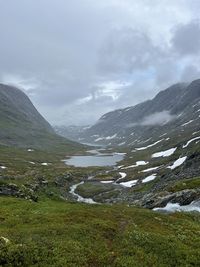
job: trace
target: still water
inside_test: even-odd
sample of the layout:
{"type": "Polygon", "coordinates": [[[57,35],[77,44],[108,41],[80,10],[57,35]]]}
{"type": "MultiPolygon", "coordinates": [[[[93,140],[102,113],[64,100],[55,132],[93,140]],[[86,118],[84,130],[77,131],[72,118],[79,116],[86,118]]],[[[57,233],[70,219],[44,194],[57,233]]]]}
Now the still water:
{"type": "Polygon", "coordinates": [[[105,154],[97,152],[99,153],[85,156],[73,156],[70,158],[64,161],[66,165],[72,165],[76,167],[82,167],[99,166],[112,166],[116,165],[119,161],[123,160],[124,156],[124,153],[119,153],[105,154]]]}

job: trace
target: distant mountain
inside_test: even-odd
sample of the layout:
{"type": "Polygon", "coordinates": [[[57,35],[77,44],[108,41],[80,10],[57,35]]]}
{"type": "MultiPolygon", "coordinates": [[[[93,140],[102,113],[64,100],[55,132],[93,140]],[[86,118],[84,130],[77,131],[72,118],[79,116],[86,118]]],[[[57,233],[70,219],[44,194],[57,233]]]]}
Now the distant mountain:
{"type": "Polygon", "coordinates": [[[0,145],[6,145],[22,147],[29,147],[33,148],[46,149],[57,148],[60,146],[64,146],[71,149],[79,147],[77,143],[72,142],[56,134],[51,126],[40,114],[36,109],[28,97],[22,91],[15,87],[2,84],[0,84],[0,145]]]}
{"type": "Polygon", "coordinates": [[[136,146],[145,142],[146,144],[150,143],[154,140],[158,140],[160,136],[167,134],[170,136],[177,136],[178,133],[185,132],[193,132],[199,130],[200,120],[200,79],[188,84],[182,83],[176,84],[160,92],[151,100],[146,101],[135,106],[117,110],[108,113],[102,116],[98,122],[94,125],[81,132],[76,140],[81,139],[83,142],[100,144],[114,146],[136,146]]]}
{"type": "Polygon", "coordinates": [[[72,126],[54,126],[54,129],[56,133],[71,140],[77,141],[80,142],[84,140],[80,137],[81,135],[82,134],[83,134],[85,130],[86,130],[91,126],[76,126],[70,125],[72,126]]]}

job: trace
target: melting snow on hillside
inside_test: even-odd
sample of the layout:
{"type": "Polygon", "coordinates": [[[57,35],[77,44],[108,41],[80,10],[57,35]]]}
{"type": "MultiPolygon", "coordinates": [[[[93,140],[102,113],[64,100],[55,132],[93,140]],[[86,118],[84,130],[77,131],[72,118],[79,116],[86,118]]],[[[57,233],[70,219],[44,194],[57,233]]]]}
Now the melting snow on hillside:
{"type": "Polygon", "coordinates": [[[145,147],[135,148],[135,150],[140,151],[140,150],[144,150],[148,148],[152,147],[164,140],[165,139],[162,139],[158,141],[145,147]]]}
{"type": "Polygon", "coordinates": [[[156,178],[156,174],[153,174],[149,176],[142,180],[142,183],[146,183],[152,181],[156,178]]]}
{"type": "Polygon", "coordinates": [[[166,157],[171,156],[175,152],[177,148],[173,148],[163,151],[158,152],[153,154],[152,157],[153,158],[162,157],[166,157]]]}
{"type": "Polygon", "coordinates": [[[187,122],[181,125],[181,126],[185,126],[193,122],[195,120],[191,120],[187,122]]]}
{"type": "Polygon", "coordinates": [[[136,164],[132,165],[122,168],[122,169],[126,169],[133,168],[140,166],[146,165],[150,162],[142,161],[137,161],[136,164]]]}
{"type": "Polygon", "coordinates": [[[190,140],[184,145],[183,144],[183,148],[184,148],[188,147],[191,142],[192,144],[192,142],[200,139],[200,137],[196,137],[190,140]]]}
{"type": "Polygon", "coordinates": [[[117,134],[112,135],[114,136],[100,137],[94,140],[96,142],[103,140],[111,140],[117,137],[117,134]]]}
{"type": "Polygon", "coordinates": [[[131,187],[135,185],[137,185],[135,184],[139,181],[137,180],[130,180],[132,181],[122,182],[119,184],[126,187],[131,187]]]}
{"type": "Polygon", "coordinates": [[[47,166],[51,164],[52,163],[41,163],[42,166],[47,166]]]}
{"type": "Polygon", "coordinates": [[[2,166],[0,166],[1,169],[6,169],[8,167],[2,166]]]}
{"type": "Polygon", "coordinates": [[[184,163],[187,158],[187,156],[183,156],[185,157],[182,157],[178,159],[174,162],[172,166],[171,166],[166,167],[172,170],[180,166],[184,163]]]}
{"type": "Polygon", "coordinates": [[[125,178],[127,175],[127,174],[123,172],[119,172],[119,173],[121,177],[117,180],[121,179],[120,180],[125,178]]]}
{"type": "Polygon", "coordinates": [[[158,167],[154,167],[143,170],[140,172],[145,172],[143,173],[148,172],[155,170],[158,170],[156,169],[160,168],[160,166],[156,166],[158,167]]]}

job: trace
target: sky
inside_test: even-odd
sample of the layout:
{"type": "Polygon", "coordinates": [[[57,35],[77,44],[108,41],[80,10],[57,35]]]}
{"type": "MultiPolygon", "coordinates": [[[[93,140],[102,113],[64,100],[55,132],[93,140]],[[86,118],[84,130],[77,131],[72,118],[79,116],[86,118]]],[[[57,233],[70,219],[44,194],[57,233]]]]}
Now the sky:
{"type": "Polygon", "coordinates": [[[17,86],[25,91],[41,114],[53,125],[87,125],[95,123],[103,114],[112,110],[132,106],[147,99],[154,97],[156,93],[177,82],[189,82],[200,77],[200,0],[68,0],[0,0],[0,82],[17,86]]]}

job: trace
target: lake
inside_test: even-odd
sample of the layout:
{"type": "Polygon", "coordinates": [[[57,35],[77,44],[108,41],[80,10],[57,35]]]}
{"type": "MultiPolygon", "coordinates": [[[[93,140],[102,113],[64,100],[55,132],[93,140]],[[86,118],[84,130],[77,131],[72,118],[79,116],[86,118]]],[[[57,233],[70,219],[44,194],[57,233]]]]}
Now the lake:
{"type": "Polygon", "coordinates": [[[99,166],[112,166],[116,165],[119,161],[123,160],[125,154],[124,153],[120,153],[104,154],[97,151],[96,150],[97,154],[95,154],[84,156],[73,156],[70,158],[64,161],[66,165],[72,165],[76,167],[82,167],[99,166]]]}

